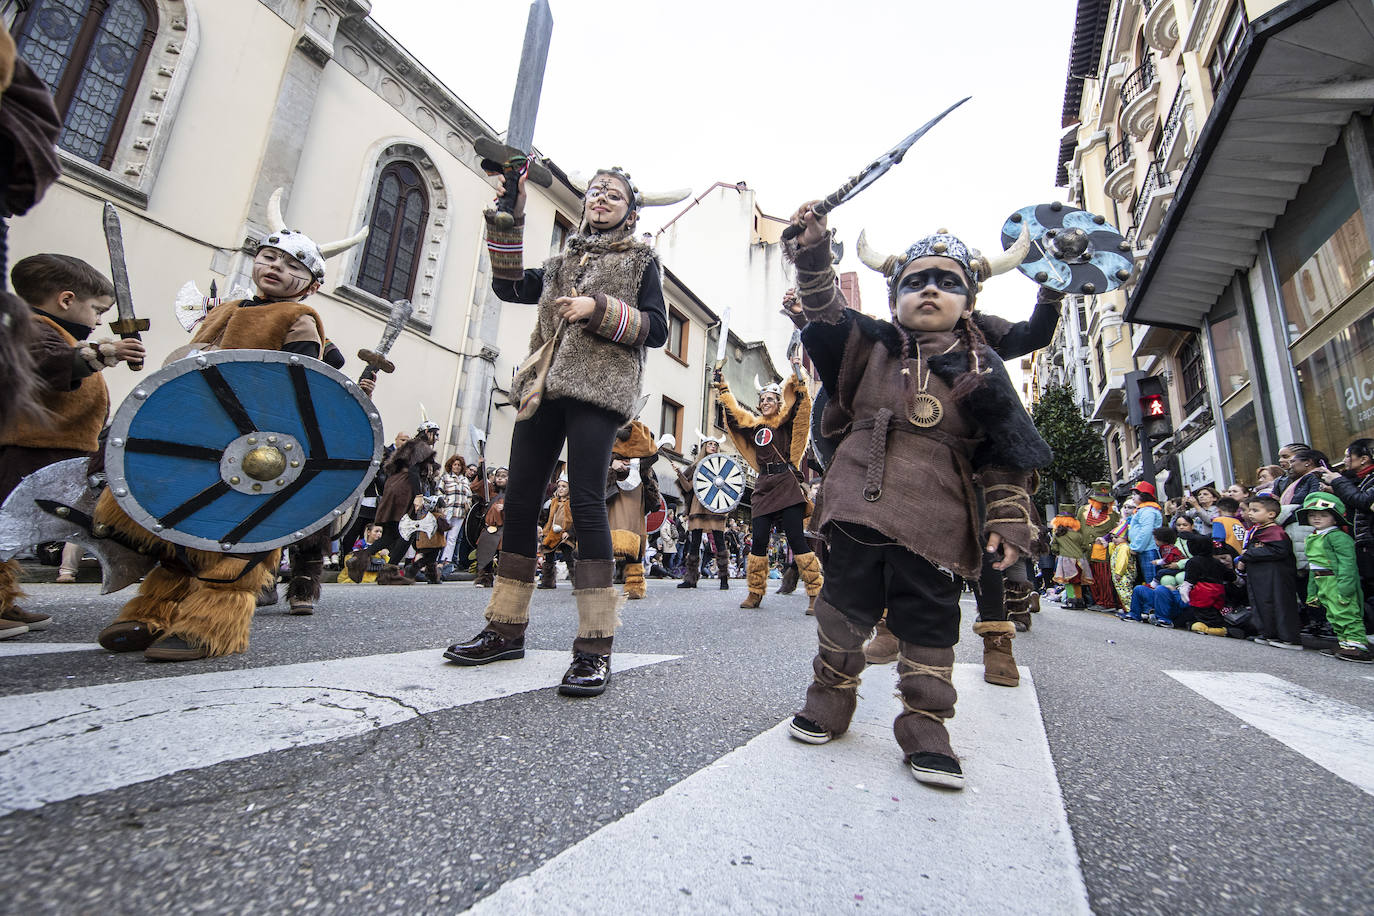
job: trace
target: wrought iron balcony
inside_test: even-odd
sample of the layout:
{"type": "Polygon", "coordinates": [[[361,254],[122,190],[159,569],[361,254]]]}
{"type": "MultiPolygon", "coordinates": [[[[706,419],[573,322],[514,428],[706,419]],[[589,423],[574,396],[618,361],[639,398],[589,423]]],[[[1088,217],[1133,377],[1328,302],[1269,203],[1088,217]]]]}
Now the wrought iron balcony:
{"type": "Polygon", "coordinates": [[[1121,95],[1123,106],[1127,106],[1154,84],[1156,77],[1156,73],[1152,58],[1147,53],[1142,64],[1127,75],[1122,85],[1121,95]]]}
{"type": "Polygon", "coordinates": [[[1129,139],[1123,138],[1121,141],[1109,148],[1106,158],[1106,173],[1109,175],[1128,163],[1131,158],[1132,151],[1129,139]]]}

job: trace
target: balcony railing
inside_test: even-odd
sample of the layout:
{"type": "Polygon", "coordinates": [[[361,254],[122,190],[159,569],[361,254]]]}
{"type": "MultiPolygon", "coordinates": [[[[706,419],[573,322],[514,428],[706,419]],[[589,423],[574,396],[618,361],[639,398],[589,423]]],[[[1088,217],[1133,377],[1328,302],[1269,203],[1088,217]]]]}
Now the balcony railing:
{"type": "Polygon", "coordinates": [[[1121,93],[1123,106],[1129,105],[1154,83],[1156,74],[1152,58],[1147,54],[1142,64],[1128,74],[1123,82],[1121,93]]]}
{"type": "Polygon", "coordinates": [[[1131,148],[1129,139],[1123,137],[1121,141],[1109,148],[1106,159],[1106,172],[1108,176],[1126,164],[1131,159],[1131,148]]]}
{"type": "Polygon", "coordinates": [[[1167,155],[1171,149],[1180,127],[1184,96],[1184,85],[1180,83],[1171,104],[1164,124],[1159,147],[1167,155]]]}
{"type": "Polygon", "coordinates": [[[1168,173],[1163,170],[1159,161],[1155,160],[1151,162],[1147,170],[1145,179],[1132,209],[1133,225],[1138,228],[1142,223],[1145,213],[1150,203],[1151,197],[1155,191],[1168,186],[1170,182],[1168,173]]]}

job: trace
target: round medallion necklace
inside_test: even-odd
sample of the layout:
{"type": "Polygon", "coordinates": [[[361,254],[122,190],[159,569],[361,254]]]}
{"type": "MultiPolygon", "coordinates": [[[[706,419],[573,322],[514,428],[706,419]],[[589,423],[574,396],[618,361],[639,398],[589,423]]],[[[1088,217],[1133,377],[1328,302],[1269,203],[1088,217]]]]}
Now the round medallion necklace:
{"type": "MultiPolygon", "coordinates": [[[[918,389],[914,396],[907,397],[907,420],[918,428],[930,428],[940,423],[943,413],[943,407],[939,399],[926,391],[930,376],[930,370],[927,365],[924,377],[920,376],[923,362],[919,341],[917,341],[916,368],[918,389]]],[[[903,375],[909,375],[909,367],[903,366],[903,375]]]]}

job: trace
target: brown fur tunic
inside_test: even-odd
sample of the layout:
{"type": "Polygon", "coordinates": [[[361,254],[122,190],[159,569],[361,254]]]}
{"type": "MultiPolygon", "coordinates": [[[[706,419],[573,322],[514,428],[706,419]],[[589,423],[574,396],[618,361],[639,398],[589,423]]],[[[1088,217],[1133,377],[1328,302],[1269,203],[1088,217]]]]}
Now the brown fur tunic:
{"type": "Polygon", "coordinates": [[[72,389],[74,351],[80,342],[49,317],[34,313],[32,317],[32,338],[30,347],[43,385],[38,391],[40,404],[47,412],[47,416],[20,414],[0,434],[0,445],[34,449],[59,449],[88,454],[95,452],[98,446],[98,436],[108,416],[110,403],[107,386],[99,372],[83,377],[72,389]]]}
{"type": "Polygon", "coordinates": [[[220,349],[236,349],[241,348],[279,350],[288,342],[311,339],[312,329],[317,342],[322,345],[325,337],[321,318],[313,308],[297,302],[265,302],[245,305],[248,300],[235,300],[215,306],[201,323],[192,339],[192,345],[212,345],[220,349]]]}
{"type": "Polygon", "coordinates": [[[751,501],[752,511],[755,515],[771,514],[791,506],[807,502],[796,477],[790,469],[773,473],[764,473],[762,469],[767,464],[783,461],[799,467],[808,443],[811,400],[807,387],[793,376],[789,377],[783,389],[782,403],[778,412],[768,419],[742,407],[723,384],[720,390],[720,399],[724,410],[728,434],[736,449],[758,474],[751,501]],[[773,441],[765,446],[756,445],[756,435],[765,428],[773,432],[773,441]]]}
{"type": "MultiPolygon", "coordinates": [[[[543,290],[538,305],[538,317],[529,341],[531,354],[553,336],[559,321],[555,301],[558,297],[602,293],[632,305],[637,302],[645,270],[651,264],[658,270],[658,259],[653,249],[629,236],[610,241],[601,236],[573,236],[565,253],[550,258],[544,265],[543,290]]],[[[629,419],[640,394],[645,355],[643,346],[630,347],[598,335],[592,328],[571,325],[564,327],[546,380],[545,399],[571,398],[609,409],[623,419],[629,419]]],[[[532,372],[517,374],[512,384],[512,397],[517,403],[523,398],[532,379],[532,372]]]]}

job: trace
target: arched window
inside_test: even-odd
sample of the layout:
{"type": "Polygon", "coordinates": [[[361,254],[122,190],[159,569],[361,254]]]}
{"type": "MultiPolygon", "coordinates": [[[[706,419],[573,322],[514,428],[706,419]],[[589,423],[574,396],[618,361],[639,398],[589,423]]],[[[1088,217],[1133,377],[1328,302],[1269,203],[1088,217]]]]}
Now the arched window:
{"type": "Polygon", "coordinates": [[[412,297],[429,213],[428,198],[423,181],[416,167],[405,161],[395,161],[385,166],[380,173],[374,192],[374,203],[369,222],[369,233],[361,259],[358,277],[359,288],[386,301],[412,297]]]}
{"type": "Polygon", "coordinates": [[[108,169],[112,165],[121,133],[133,102],[133,95],[157,32],[157,16],[152,0],[37,0],[25,15],[17,31],[17,51],[49,87],[64,123],[58,146],[74,155],[108,169]]]}

